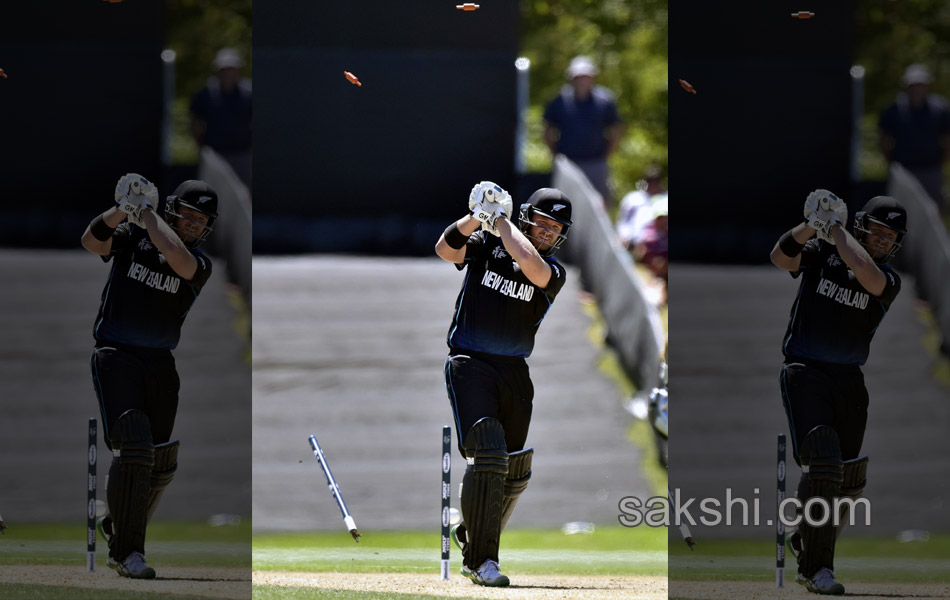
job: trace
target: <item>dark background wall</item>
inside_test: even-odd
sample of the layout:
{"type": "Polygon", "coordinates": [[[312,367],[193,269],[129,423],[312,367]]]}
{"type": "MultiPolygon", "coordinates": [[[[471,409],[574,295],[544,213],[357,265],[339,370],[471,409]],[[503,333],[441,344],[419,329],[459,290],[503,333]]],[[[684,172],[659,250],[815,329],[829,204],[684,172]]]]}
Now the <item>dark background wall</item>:
{"type": "Polygon", "coordinates": [[[790,16],[803,8],[800,2],[745,0],[716,3],[693,0],[671,0],[669,25],[670,145],[670,181],[676,204],[670,257],[675,260],[738,262],[765,262],[776,238],[801,218],[801,206],[809,191],[818,188],[832,189],[846,198],[850,197],[851,81],[854,0],[844,0],[811,8],[816,17],[804,21],[790,16]],[[698,92],[694,95],[680,88],[679,79],[687,80],[698,92]]]}
{"type": "Polygon", "coordinates": [[[517,114],[515,104],[518,2],[493,3],[473,12],[456,11],[455,4],[372,0],[356,3],[317,3],[307,0],[295,0],[257,4],[254,9],[255,114],[267,116],[256,120],[254,135],[254,252],[336,251],[429,253],[441,229],[464,212],[464,201],[474,183],[489,178],[511,190],[514,186],[514,140],[517,114]],[[358,87],[346,81],[343,71],[355,73],[363,85],[358,87]]]}
{"type": "Polygon", "coordinates": [[[110,203],[117,178],[127,172],[139,172],[154,181],[161,182],[162,61],[164,2],[117,3],[52,0],[41,2],[6,2],[0,20],[0,65],[9,77],[0,81],[0,112],[4,119],[0,131],[0,216],[0,245],[77,246],[84,225],[110,203]]]}

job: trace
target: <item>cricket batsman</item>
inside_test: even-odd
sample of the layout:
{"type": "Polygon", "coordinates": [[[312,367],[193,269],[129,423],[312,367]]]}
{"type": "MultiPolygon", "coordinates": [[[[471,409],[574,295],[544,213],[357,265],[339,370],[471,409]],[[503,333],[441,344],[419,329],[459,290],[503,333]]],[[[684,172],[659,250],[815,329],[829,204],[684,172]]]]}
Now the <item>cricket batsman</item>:
{"type": "Polygon", "coordinates": [[[211,274],[212,263],[198,247],[209,237],[217,216],[217,194],[205,181],[187,180],[162,202],[155,186],[141,175],[130,173],[119,179],[115,192],[116,204],[92,220],[82,236],[82,246],[106,262],[112,261],[112,269],[103,291],[93,333],[96,344],[91,356],[91,373],[102,419],[104,440],[113,455],[107,481],[108,514],[97,521],[97,528],[109,545],[108,566],[126,578],[153,579],[156,571],[145,562],[145,530],[176,470],[179,441],[171,439],[178,404],[179,380],[172,351],[178,344],[182,323],[211,274]]]}
{"type": "MultiPolygon", "coordinates": [[[[907,232],[907,212],[893,197],[879,196],[870,199],[854,218],[852,233],[845,228],[848,210],[843,200],[827,190],[817,190],[808,195],[804,205],[804,221],[782,235],[771,252],[772,263],[801,280],[783,342],[784,363],[780,373],[781,393],[790,431],[794,457],[803,470],[797,496],[803,506],[810,498],[823,497],[832,508],[836,498],[860,499],[865,487],[868,458],[860,453],[866,426],[869,398],[861,367],[867,360],[872,337],[901,288],[901,279],[888,263],[898,251],[907,232]]],[[[818,528],[803,520],[798,530],[787,535],[786,544],[799,563],[796,581],[817,594],[842,595],[845,587],[834,579],[834,546],[848,516],[845,505],[836,527],[833,520],[818,528]]]]}
{"type": "Polygon", "coordinates": [[[510,580],[498,570],[500,536],[530,478],[533,449],[525,447],[532,409],[534,391],[525,359],[532,353],[537,329],[566,280],[565,270],[553,256],[566,239],[571,223],[572,204],[558,189],[538,188],[514,215],[511,196],[498,185],[485,180],[474,187],[469,198],[469,213],[448,226],[435,245],[436,254],[466,273],[447,338],[449,354],[444,366],[446,387],[454,416],[460,452],[467,458],[460,499],[463,521],[452,528],[452,537],[464,554],[461,573],[478,585],[507,586],[510,580]]]}

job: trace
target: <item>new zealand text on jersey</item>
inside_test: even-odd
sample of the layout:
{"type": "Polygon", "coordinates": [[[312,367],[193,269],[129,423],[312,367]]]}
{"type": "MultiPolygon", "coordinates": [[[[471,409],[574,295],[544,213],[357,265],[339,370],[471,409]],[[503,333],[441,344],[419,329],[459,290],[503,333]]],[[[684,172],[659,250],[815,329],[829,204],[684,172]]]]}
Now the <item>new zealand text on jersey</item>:
{"type": "Polygon", "coordinates": [[[833,282],[822,278],[817,287],[817,292],[822,295],[831,298],[837,302],[847,306],[856,307],[863,310],[867,307],[869,300],[869,295],[860,291],[844,288],[833,282]]]}
{"type": "Polygon", "coordinates": [[[132,262],[127,273],[128,277],[144,283],[153,288],[174,294],[178,291],[180,284],[180,278],[152,271],[146,267],[135,262],[132,262]]]}
{"type": "Polygon", "coordinates": [[[520,283],[506,279],[490,270],[486,270],[481,283],[486,286],[508,296],[528,302],[533,298],[534,288],[531,284],[520,283]]]}

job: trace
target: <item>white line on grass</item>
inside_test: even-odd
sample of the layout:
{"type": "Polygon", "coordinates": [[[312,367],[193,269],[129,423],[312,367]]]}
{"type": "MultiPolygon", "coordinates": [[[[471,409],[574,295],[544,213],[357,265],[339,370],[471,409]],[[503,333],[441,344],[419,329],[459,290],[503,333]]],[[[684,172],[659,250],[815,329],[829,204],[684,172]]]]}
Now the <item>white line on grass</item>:
{"type": "MultiPolygon", "coordinates": [[[[859,558],[835,557],[836,572],[840,570],[895,572],[919,572],[923,573],[950,572],[950,561],[938,559],[927,559],[859,558]]],[[[765,569],[774,569],[775,562],[774,558],[752,557],[717,557],[705,555],[698,555],[694,557],[669,557],[669,567],[671,571],[678,568],[711,569],[718,571],[725,569],[748,573],[752,570],[765,569]]],[[[794,571],[795,567],[794,558],[786,562],[786,570],[790,567],[794,571]]]]}
{"type": "MultiPolygon", "coordinates": [[[[377,549],[367,552],[354,548],[285,549],[269,548],[255,548],[253,552],[253,563],[255,568],[277,568],[291,566],[305,566],[309,563],[322,564],[330,562],[343,566],[390,566],[394,563],[436,563],[440,557],[438,550],[404,549],[377,549]]],[[[534,563],[549,565],[564,565],[581,567],[585,565],[600,567],[627,567],[634,571],[667,566],[667,553],[659,551],[621,551],[537,550],[503,550],[499,558],[507,565],[518,565],[534,563]]]]}
{"type": "MultiPolygon", "coordinates": [[[[245,555],[249,552],[250,544],[228,543],[171,542],[146,542],[146,551],[150,554],[192,554],[245,555]]],[[[0,546],[0,556],[7,554],[63,554],[76,553],[83,556],[86,551],[86,544],[83,540],[79,542],[49,541],[23,541],[15,545],[6,545],[0,546]]],[[[107,544],[100,539],[96,550],[103,553],[108,553],[107,544]]]]}

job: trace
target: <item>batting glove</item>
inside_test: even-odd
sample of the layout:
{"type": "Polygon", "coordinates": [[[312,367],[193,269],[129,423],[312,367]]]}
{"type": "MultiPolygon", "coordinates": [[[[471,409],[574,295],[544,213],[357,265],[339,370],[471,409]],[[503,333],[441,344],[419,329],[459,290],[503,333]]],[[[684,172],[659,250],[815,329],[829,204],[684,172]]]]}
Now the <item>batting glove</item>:
{"type": "Polygon", "coordinates": [[[496,217],[495,226],[492,230],[485,230],[498,237],[502,237],[498,228],[498,223],[502,220],[509,219],[511,218],[504,205],[499,203],[489,205],[493,208],[496,217]]]}
{"type": "Polygon", "coordinates": [[[115,200],[118,204],[121,196],[128,196],[134,194],[145,194],[149,189],[155,187],[146,178],[136,173],[128,173],[120,178],[117,183],[115,190],[115,200]]]}
{"type": "Polygon", "coordinates": [[[494,201],[500,209],[504,215],[509,217],[512,215],[513,205],[513,199],[507,191],[502,190],[502,194],[495,194],[496,200],[494,201]]]}
{"type": "Polygon", "coordinates": [[[833,245],[836,244],[832,235],[831,231],[834,225],[844,225],[837,214],[831,210],[819,208],[817,212],[812,214],[809,225],[815,229],[818,237],[833,245]]]}
{"type": "Polygon", "coordinates": [[[484,185],[491,185],[491,182],[480,182],[473,187],[469,197],[468,206],[470,211],[474,212],[478,206],[482,205],[484,200],[483,201],[484,185]]]}
{"type": "Polygon", "coordinates": [[[158,204],[158,191],[155,185],[141,175],[133,173],[129,173],[120,178],[116,186],[115,193],[115,200],[118,204],[122,197],[142,196],[146,198],[152,208],[158,204]]]}
{"type": "Polygon", "coordinates": [[[483,181],[474,186],[469,198],[469,209],[474,212],[477,206],[493,203],[499,203],[506,207],[506,214],[511,214],[512,207],[511,196],[502,188],[498,185],[490,181],[483,181]]]}
{"type": "MultiPolygon", "coordinates": [[[[840,224],[847,223],[848,215],[848,211],[847,206],[842,199],[836,197],[829,199],[822,199],[820,203],[820,209],[823,210],[828,211],[833,215],[835,220],[840,224]]],[[[829,223],[829,230],[831,225],[831,217],[825,221],[829,223]]]]}
{"type": "Polygon", "coordinates": [[[126,214],[129,222],[145,229],[145,224],[141,217],[143,211],[147,208],[154,209],[158,202],[158,192],[156,187],[140,174],[130,173],[120,178],[117,184],[115,192],[115,199],[119,210],[126,214]]]}
{"type": "Polygon", "coordinates": [[[827,220],[822,219],[818,211],[814,211],[806,216],[806,224],[810,227],[818,232],[823,231],[827,226],[827,220]]]}
{"type": "Polygon", "coordinates": [[[498,216],[498,214],[492,207],[479,204],[475,208],[472,213],[473,217],[484,225],[488,225],[489,228],[494,228],[495,222],[498,216]]]}
{"type": "Polygon", "coordinates": [[[847,206],[843,200],[828,190],[818,189],[809,194],[804,205],[804,213],[809,225],[818,232],[818,237],[832,244],[835,243],[830,233],[832,226],[837,223],[842,225],[847,222],[848,214],[847,206]]]}
{"type": "Polygon", "coordinates": [[[828,190],[823,189],[819,189],[810,193],[806,199],[803,209],[804,216],[807,220],[812,213],[817,211],[821,208],[828,209],[831,203],[839,203],[843,204],[843,201],[834,194],[828,190]]]}
{"type": "Polygon", "coordinates": [[[498,220],[507,218],[503,205],[496,203],[485,203],[487,204],[477,206],[472,216],[477,220],[481,222],[481,229],[486,232],[500,238],[500,233],[497,227],[498,220]]]}
{"type": "Polygon", "coordinates": [[[513,203],[510,194],[498,185],[493,183],[484,190],[483,198],[485,203],[496,204],[500,205],[503,208],[506,215],[510,215],[512,210],[513,203]]]}
{"type": "Polygon", "coordinates": [[[154,208],[148,200],[143,196],[132,196],[119,203],[119,209],[127,215],[127,220],[131,223],[145,229],[146,227],[142,214],[145,208],[154,208]]]}

